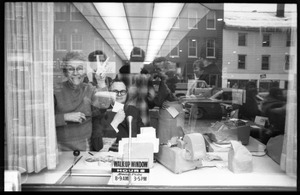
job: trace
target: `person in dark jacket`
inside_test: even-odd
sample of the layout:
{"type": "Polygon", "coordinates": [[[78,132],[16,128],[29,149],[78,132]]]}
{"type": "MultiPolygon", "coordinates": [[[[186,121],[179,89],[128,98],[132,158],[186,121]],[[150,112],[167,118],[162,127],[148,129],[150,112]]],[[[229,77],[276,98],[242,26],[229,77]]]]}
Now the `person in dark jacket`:
{"type": "Polygon", "coordinates": [[[262,110],[262,115],[268,117],[270,125],[270,129],[272,130],[272,136],[275,136],[280,134],[284,134],[285,122],[286,116],[285,118],[286,112],[286,104],[282,89],[281,89],[277,87],[274,87],[270,89],[269,93],[263,101],[261,106],[262,110]]]}
{"type": "MultiPolygon", "coordinates": [[[[128,88],[125,84],[125,82],[116,78],[111,83],[109,89],[110,93],[114,96],[111,107],[112,109],[116,101],[117,102],[123,104],[124,108],[114,112],[109,108],[105,114],[105,123],[103,124],[104,128],[103,136],[106,137],[117,138],[110,150],[114,151],[118,151],[118,142],[123,138],[129,137],[129,124],[128,119],[127,121],[128,116],[132,116],[132,131],[131,133],[132,137],[136,137],[140,132],[140,128],[144,126],[141,117],[139,109],[136,106],[134,100],[128,97],[128,88]]],[[[92,145],[98,145],[99,137],[102,137],[102,130],[98,128],[98,135],[96,132],[92,137],[92,145]]]]}
{"type": "Polygon", "coordinates": [[[251,81],[246,84],[246,98],[245,103],[242,104],[239,109],[239,119],[243,119],[247,120],[254,121],[256,116],[260,116],[261,115],[261,111],[259,110],[258,103],[256,99],[256,96],[258,93],[256,85],[256,83],[251,81]]]}

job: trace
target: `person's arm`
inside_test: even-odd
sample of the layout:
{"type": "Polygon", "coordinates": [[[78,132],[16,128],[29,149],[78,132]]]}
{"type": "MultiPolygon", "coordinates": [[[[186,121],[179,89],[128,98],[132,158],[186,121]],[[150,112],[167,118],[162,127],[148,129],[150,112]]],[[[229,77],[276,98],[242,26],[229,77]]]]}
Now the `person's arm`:
{"type": "Polygon", "coordinates": [[[79,112],[61,113],[57,113],[57,100],[54,94],[55,117],[55,123],[57,127],[59,126],[63,126],[67,125],[68,122],[82,123],[86,118],[85,114],[83,112],[79,112]]]}
{"type": "Polygon", "coordinates": [[[148,86],[148,91],[147,98],[148,108],[151,109],[155,107],[156,106],[154,101],[155,97],[155,91],[152,81],[149,81],[148,86]]]}
{"type": "Polygon", "coordinates": [[[156,106],[161,107],[162,107],[163,102],[166,100],[169,94],[170,93],[171,93],[169,89],[163,80],[160,83],[158,92],[154,99],[154,102],[156,106]]]}

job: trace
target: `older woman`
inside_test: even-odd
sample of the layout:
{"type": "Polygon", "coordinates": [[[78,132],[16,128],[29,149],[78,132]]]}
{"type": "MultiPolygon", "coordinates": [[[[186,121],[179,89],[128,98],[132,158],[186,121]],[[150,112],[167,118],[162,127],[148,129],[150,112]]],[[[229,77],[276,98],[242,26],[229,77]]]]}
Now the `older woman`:
{"type": "Polygon", "coordinates": [[[55,118],[58,143],[60,150],[78,150],[83,151],[90,150],[91,148],[92,120],[91,119],[94,109],[107,106],[107,105],[98,104],[102,102],[95,95],[97,91],[97,87],[91,85],[83,82],[86,75],[86,59],[83,54],[76,52],[68,52],[63,60],[64,64],[63,72],[67,79],[67,80],[63,82],[61,90],[54,94],[55,104],[55,118]]]}

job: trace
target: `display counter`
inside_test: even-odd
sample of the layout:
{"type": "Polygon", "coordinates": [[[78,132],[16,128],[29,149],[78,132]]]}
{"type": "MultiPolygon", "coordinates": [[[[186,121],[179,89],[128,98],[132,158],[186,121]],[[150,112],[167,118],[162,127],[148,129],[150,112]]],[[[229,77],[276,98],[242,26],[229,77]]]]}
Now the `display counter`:
{"type": "Polygon", "coordinates": [[[111,167],[103,166],[91,166],[85,163],[85,158],[91,156],[88,152],[81,152],[82,157],[73,167],[74,157],[72,152],[61,152],[59,155],[59,164],[55,170],[45,170],[37,174],[30,174],[21,179],[26,182],[22,184],[22,191],[30,191],[34,190],[41,191],[60,191],[64,190],[68,191],[95,190],[180,190],[188,191],[201,190],[256,190],[272,190],[276,191],[281,190],[296,191],[297,187],[297,183],[296,179],[288,176],[281,170],[279,165],[274,162],[268,155],[253,155],[253,171],[250,173],[234,173],[229,170],[227,166],[228,154],[227,150],[220,152],[209,152],[208,154],[217,155],[223,159],[214,166],[209,166],[196,169],[177,174],[174,173],[158,162],[154,162],[154,166],[150,170],[147,183],[130,185],[126,184],[118,184],[113,181],[111,175],[111,167]],[[72,167],[72,173],[69,172],[72,167]]]}

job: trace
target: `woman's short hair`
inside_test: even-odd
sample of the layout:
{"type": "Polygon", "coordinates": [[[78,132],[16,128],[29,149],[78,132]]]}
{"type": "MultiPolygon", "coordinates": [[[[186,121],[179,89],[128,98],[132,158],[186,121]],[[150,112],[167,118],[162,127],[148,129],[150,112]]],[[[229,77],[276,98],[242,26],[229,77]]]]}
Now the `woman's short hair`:
{"type": "Polygon", "coordinates": [[[83,53],[79,52],[78,52],[70,51],[72,52],[68,52],[63,58],[63,62],[67,62],[71,60],[74,60],[87,61],[86,57],[83,53]]]}

